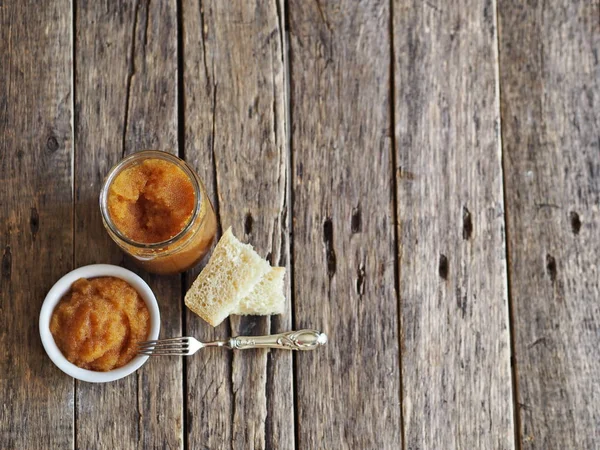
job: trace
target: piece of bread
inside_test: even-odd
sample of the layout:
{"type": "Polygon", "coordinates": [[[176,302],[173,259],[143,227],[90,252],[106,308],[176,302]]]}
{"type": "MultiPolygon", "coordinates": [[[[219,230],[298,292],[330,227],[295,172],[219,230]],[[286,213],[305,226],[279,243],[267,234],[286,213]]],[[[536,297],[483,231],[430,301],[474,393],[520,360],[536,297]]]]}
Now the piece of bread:
{"type": "Polygon", "coordinates": [[[238,305],[232,312],[232,314],[241,315],[263,315],[280,314],[285,311],[284,278],[286,269],[282,267],[274,267],[257,283],[249,294],[241,299],[238,305]]]}
{"type": "Polygon", "coordinates": [[[194,282],[185,297],[185,305],[213,326],[216,326],[229,316],[238,305],[241,298],[246,296],[270,269],[269,263],[261,258],[253,249],[251,245],[241,243],[233,234],[230,227],[225,232],[219,241],[207,265],[194,282]]]}

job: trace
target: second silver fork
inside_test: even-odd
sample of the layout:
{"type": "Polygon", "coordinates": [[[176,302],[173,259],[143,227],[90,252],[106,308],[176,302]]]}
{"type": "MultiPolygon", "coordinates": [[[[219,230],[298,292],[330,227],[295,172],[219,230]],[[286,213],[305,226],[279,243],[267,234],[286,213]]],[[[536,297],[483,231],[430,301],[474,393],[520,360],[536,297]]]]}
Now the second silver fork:
{"type": "Polygon", "coordinates": [[[223,347],[233,349],[270,348],[292,350],[313,350],[326,344],[328,339],[326,334],[316,330],[303,329],[274,335],[260,336],[239,336],[224,340],[201,342],[192,337],[183,337],[146,341],[139,344],[138,349],[138,354],[152,356],[189,356],[206,347],[223,347]]]}

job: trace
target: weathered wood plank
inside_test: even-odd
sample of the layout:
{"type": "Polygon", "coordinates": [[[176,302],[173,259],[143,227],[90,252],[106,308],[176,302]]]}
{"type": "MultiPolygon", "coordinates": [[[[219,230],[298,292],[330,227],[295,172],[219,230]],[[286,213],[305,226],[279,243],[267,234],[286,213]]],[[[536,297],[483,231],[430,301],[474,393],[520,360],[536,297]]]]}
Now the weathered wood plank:
{"type": "MultiPolygon", "coordinates": [[[[159,149],[177,153],[177,14],[175,2],[153,2],[145,1],[107,2],[78,2],[76,9],[76,137],[76,211],[75,260],[77,266],[93,263],[108,262],[120,265],[124,256],[104,231],[97,203],[98,195],[104,178],[111,166],[127,154],[144,149],[159,149]]],[[[180,359],[160,360],[151,359],[138,373],[120,381],[103,385],[77,383],[77,443],[80,448],[182,448],[183,408],[182,363],[180,359]]],[[[161,309],[161,337],[181,336],[181,276],[155,277],[139,272],[155,292],[161,309]]],[[[127,268],[135,269],[127,260],[127,268]]]]}
{"type": "Polygon", "coordinates": [[[73,444],[73,381],[57,369],[46,355],[40,341],[38,329],[38,315],[45,295],[54,282],[72,268],[73,243],[72,157],[71,8],[69,1],[60,0],[52,3],[10,2],[0,6],[0,168],[0,338],[0,449],[48,448],[70,448],[73,444]]]}
{"type": "MultiPolygon", "coordinates": [[[[215,168],[212,144],[213,140],[214,108],[215,96],[212,74],[205,64],[205,42],[209,27],[204,25],[204,9],[199,1],[184,1],[182,3],[181,25],[184,105],[183,119],[184,123],[184,152],[187,162],[192,165],[203,180],[218,220],[219,214],[215,180],[215,168]]],[[[215,352],[203,352],[194,360],[186,359],[184,376],[187,384],[187,404],[185,413],[186,432],[185,441],[188,448],[194,448],[194,445],[206,448],[231,447],[232,437],[232,401],[233,395],[230,381],[231,377],[231,355],[215,352]]],[[[230,334],[230,327],[227,320],[215,328],[206,323],[185,308],[185,335],[208,340],[219,339],[230,334]]],[[[206,263],[204,260],[199,266],[185,275],[185,291],[189,288],[206,263]]]]}
{"type": "MultiPolygon", "coordinates": [[[[288,205],[287,153],[285,123],[282,7],[280,2],[208,1],[186,1],[182,4],[185,117],[185,156],[196,168],[206,182],[223,228],[231,226],[238,237],[253,244],[259,253],[269,258],[274,265],[289,266],[287,209],[288,205]]],[[[188,447],[216,448],[228,446],[241,449],[262,448],[294,448],[294,423],[292,389],[292,358],[288,352],[249,351],[230,354],[209,350],[198,358],[187,360],[187,381],[189,396],[187,405],[188,447]]],[[[232,318],[230,322],[213,329],[188,310],[186,334],[208,339],[236,334],[266,334],[291,329],[291,305],[286,315],[270,318],[232,318]]],[[[197,274],[197,269],[188,275],[189,285],[197,274]]]]}
{"type": "Polygon", "coordinates": [[[494,1],[463,0],[450,5],[439,2],[396,0],[393,7],[397,186],[403,382],[403,412],[406,448],[479,448],[514,449],[509,323],[505,249],[503,193],[499,120],[497,41],[494,1]]]}
{"type": "Polygon", "coordinates": [[[554,2],[531,2],[499,1],[502,110],[502,122],[506,184],[508,240],[518,396],[519,433],[523,449],[597,448],[600,438],[600,277],[598,262],[600,251],[600,108],[600,41],[599,2],[562,0],[554,2]]]}
{"type": "Polygon", "coordinates": [[[389,2],[324,1],[313,3],[292,0],[289,5],[290,66],[293,168],[293,244],[295,321],[298,328],[309,327],[321,329],[330,334],[330,344],[319,352],[298,354],[296,360],[298,444],[299,448],[400,448],[401,438],[397,297],[395,287],[395,259],[391,104],[389,2]]]}

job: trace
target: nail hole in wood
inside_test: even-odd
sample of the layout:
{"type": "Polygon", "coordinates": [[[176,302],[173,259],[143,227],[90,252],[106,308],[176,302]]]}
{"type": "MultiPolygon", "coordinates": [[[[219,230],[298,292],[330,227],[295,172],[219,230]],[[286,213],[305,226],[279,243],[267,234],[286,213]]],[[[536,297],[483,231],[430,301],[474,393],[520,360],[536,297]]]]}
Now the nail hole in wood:
{"type": "Polygon", "coordinates": [[[327,218],[323,225],[323,240],[325,244],[326,254],[327,268],[328,274],[330,278],[335,274],[336,270],[336,257],[334,249],[333,240],[333,227],[331,219],[327,218]]]}
{"type": "Polygon", "coordinates": [[[580,231],[581,227],[582,224],[579,216],[577,212],[573,211],[571,211],[569,217],[570,215],[570,219],[571,229],[573,233],[573,234],[578,235],[580,231]]]}
{"type": "Polygon", "coordinates": [[[250,234],[252,233],[253,223],[253,218],[251,214],[249,213],[247,213],[245,217],[244,224],[244,228],[245,234],[249,235],[250,234]]]}
{"type": "Polygon", "coordinates": [[[351,221],[351,232],[354,234],[362,231],[362,220],[360,206],[357,206],[357,207],[353,209],[351,221]]]}
{"type": "Polygon", "coordinates": [[[463,207],[463,213],[462,217],[463,221],[463,225],[462,236],[464,240],[468,240],[472,237],[473,227],[472,220],[470,211],[465,207],[463,207]]]}
{"type": "Polygon", "coordinates": [[[30,228],[33,238],[34,240],[36,236],[39,229],[39,215],[37,209],[34,207],[31,208],[30,221],[30,228]]]}
{"type": "Polygon", "coordinates": [[[356,291],[359,296],[362,296],[364,293],[365,273],[365,269],[364,264],[361,263],[357,270],[356,287],[356,291]]]}
{"type": "Polygon", "coordinates": [[[448,260],[446,256],[442,254],[440,254],[439,260],[438,271],[439,275],[442,279],[447,280],[448,278],[449,269],[449,265],[448,260]]]}
{"type": "Polygon", "coordinates": [[[555,258],[552,255],[548,254],[546,256],[546,269],[549,276],[552,282],[556,282],[557,272],[557,266],[555,258]]]}
{"type": "Polygon", "coordinates": [[[46,146],[47,150],[51,152],[55,152],[57,149],[58,151],[59,145],[58,141],[55,136],[51,136],[47,138],[46,146]]]}

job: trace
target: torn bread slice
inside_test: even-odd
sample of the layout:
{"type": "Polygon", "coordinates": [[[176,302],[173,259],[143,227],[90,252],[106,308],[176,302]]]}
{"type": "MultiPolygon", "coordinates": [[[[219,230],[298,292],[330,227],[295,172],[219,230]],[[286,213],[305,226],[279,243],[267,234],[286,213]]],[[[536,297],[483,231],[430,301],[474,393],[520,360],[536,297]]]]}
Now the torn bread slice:
{"type": "Polygon", "coordinates": [[[233,310],[232,314],[241,315],[265,315],[280,314],[285,311],[284,278],[286,270],[284,267],[274,267],[257,283],[249,294],[240,300],[239,305],[233,310]]]}
{"type": "Polygon", "coordinates": [[[216,326],[229,316],[237,306],[240,299],[246,296],[270,269],[270,265],[256,253],[251,245],[241,243],[233,234],[230,227],[223,235],[216,246],[207,265],[194,282],[185,297],[185,305],[210,324],[216,326]]]}

